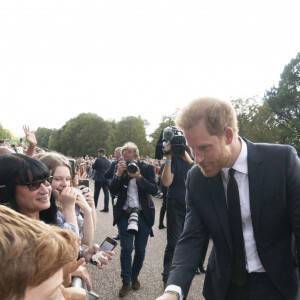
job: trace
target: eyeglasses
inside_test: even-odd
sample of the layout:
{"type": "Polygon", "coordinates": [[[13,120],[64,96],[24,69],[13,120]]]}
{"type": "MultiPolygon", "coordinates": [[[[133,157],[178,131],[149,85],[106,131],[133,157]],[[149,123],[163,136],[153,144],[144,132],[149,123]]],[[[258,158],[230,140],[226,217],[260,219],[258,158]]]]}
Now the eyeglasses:
{"type": "Polygon", "coordinates": [[[51,176],[45,179],[41,180],[39,180],[35,181],[24,184],[21,185],[27,185],[30,191],[34,191],[39,189],[41,184],[42,184],[46,187],[49,187],[51,185],[53,177],[51,176]]]}

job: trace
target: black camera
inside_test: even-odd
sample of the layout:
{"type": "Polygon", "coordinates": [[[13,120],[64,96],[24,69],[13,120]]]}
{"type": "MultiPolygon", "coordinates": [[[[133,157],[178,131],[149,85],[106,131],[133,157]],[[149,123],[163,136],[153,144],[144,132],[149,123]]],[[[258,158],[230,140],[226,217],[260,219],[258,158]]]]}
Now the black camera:
{"type": "Polygon", "coordinates": [[[173,156],[182,158],[185,155],[186,141],[182,131],[173,126],[165,128],[162,132],[156,146],[155,158],[158,159],[162,159],[164,154],[165,155],[170,154],[173,156]],[[171,145],[171,147],[170,152],[163,151],[165,146],[169,141],[171,145]]]}
{"type": "Polygon", "coordinates": [[[132,234],[136,234],[138,231],[138,224],[139,210],[136,206],[135,208],[128,208],[127,211],[128,215],[129,213],[128,225],[127,229],[128,233],[132,234]]]}
{"type": "Polygon", "coordinates": [[[130,159],[132,160],[127,160],[126,163],[128,173],[133,174],[135,174],[138,170],[138,164],[136,160],[134,160],[130,159]]]}

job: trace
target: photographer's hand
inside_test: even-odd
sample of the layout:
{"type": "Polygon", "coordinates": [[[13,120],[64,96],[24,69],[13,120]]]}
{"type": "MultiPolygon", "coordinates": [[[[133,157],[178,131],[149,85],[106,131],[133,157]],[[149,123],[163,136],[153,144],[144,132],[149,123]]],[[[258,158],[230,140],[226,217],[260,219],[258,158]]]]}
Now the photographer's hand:
{"type": "Polygon", "coordinates": [[[121,177],[124,171],[127,170],[126,162],[124,160],[120,160],[118,163],[118,166],[116,175],[119,177],[121,177]]]}

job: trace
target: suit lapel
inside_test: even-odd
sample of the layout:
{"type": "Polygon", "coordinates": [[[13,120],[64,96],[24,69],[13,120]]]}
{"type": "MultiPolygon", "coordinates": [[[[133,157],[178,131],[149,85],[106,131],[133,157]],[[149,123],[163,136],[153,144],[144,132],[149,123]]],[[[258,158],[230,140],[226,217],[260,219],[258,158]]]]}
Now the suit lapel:
{"type": "Polygon", "coordinates": [[[217,214],[219,223],[225,236],[226,241],[231,253],[233,253],[233,251],[231,239],[231,235],[228,220],[227,207],[226,200],[221,175],[220,173],[216,176],[211,178],[207,178],[208,185],[212,196],[212,201],[217,214]]]}
{"type": "Polygon", "coordinates": [[[263,186],[263,179],[264,167],[258,151],[257,150],[255,144],[245,140],[247,144],[248,150],[248,168],[249,190],[250,206],[252,223],[253,225],[253,229],[256,236],[259,229],[259,224],[260,210],[262,198],[263,186]]]}

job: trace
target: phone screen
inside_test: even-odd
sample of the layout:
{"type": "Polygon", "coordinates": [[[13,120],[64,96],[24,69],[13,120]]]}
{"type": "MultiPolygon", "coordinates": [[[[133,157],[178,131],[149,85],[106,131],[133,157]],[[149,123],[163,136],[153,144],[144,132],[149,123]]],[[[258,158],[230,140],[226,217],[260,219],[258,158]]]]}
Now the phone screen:
{"type": "Polygon", "coordinates": [[[112,251],[115,247],[116,246],[112,244],[106,240],[101,244],[100,249],[100,251],[104,251],[104,252],[108,251],[112,251]]]}
{"type": "Polygon", "coordinates": [[[87,187],[89,187],[89,180],[87,179],[80,179],[79,182],[79,186],[83,185],[87,187]]]}

